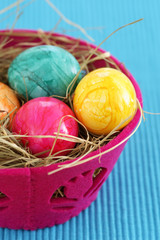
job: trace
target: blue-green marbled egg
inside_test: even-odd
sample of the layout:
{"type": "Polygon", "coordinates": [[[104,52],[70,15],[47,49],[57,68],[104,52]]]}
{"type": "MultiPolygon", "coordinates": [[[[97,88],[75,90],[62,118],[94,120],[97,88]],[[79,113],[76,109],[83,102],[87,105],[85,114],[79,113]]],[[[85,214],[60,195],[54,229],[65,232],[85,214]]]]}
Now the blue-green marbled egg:
{"type": "MultiPolygon", "coordinates": [[[[11,64],[8,71],[8,77],[9,85],[14,89],[20,94],[21,94],[26,98],[30,99],[39,97],[43,96],[47,96],[56,95],[65,97],[67,88],[80,69],[79,63],[72,54],[65,50],[59,47],[47,45],[42,45],[40,46],[33,47],[24,51],[15,58],[11,64]]],[[[80,74],[78,81],[80,80],[81,76],[80,74]]]]}

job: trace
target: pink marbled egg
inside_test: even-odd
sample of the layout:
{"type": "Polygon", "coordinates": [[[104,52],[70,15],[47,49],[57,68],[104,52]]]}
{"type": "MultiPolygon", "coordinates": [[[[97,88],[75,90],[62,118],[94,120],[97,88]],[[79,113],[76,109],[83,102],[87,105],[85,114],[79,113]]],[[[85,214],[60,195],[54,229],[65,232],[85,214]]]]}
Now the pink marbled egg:
{"type": "MultiPolygon", "coordinates": [[[[57,133],[61,118],[62,122],[60,129],[60,134],[67,134],[73,136],[78,136],[78,125],[76,121],[72,118],[65,115],[70,115],[74,117],[75,116],[71,109],[63,102],[57,99],[48,97],[40,97],[29,101],[22,106],[17,113],[14,118],[12,128],[12,132],[23,135],[29,135],[33,136],[38,135],[57,135],[53,133],[57,133]]],[[[40,155],[40,157],[46,157],[49,153],[52,148],[55,139],[47,137],[48,138],[39,137],[41,138],[29,137],[21,137],[22,143],[27,145],[33,154],[40,153],[44,151],[49,150],[49,151],[40,155]]],[[[75,143],[71,141],[66,141],[61,139],[57,139],[56,143],[52,152],[53,154],[62,150],[70,149],[74,147],[75,143]]],[[[60,154],[65,155],[70,151],[66,151],[60,154]]]]}

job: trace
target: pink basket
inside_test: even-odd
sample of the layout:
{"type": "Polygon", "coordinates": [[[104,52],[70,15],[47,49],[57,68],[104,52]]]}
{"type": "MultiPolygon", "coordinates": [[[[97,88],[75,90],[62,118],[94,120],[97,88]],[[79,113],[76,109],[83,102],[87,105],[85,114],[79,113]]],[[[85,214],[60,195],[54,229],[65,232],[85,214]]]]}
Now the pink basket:
{"type": "MultiPolygon", "coordinates": [[[[84,157],[82,160],[89,157],[93,157],[93,159],[78,166],[62,170],[51,175],[48,175],[48,172],[55,170],[63,163],[54,164],[46,167],[28,168],[4,169],[0,169],[0,190],[5,196],[4,198],[0,198],[0,227],[5,227],[13,229],[19,229],[34,230],[39,228],[50,227],[56,224],[61,224],[73,217],[77,215],[91,204],[95,200],[102,185],[112,170],[122,151],[127,141],[125,142],[106,154],[103,154],[100,160],[96,156],[99,152],[99,150],[93,152],[84,157]],[[63,185],[65,197],[53,198],[53,193],[63,185]],[[102,168],[102,170],[94,179],[93,174],[96,168],[102,168]]],[[[138,110],[133,120],[122,130],[120,134],[106,145],[101,148],[101,153],[114,146],[123,140],[133,132],[139,121],[140,117],[140,111],[138,110]]],[[[15,45],[19,42],[26,42],[29,37],[25,34],[30,32],[37,33],[33,31],[16,30],[8,37],[13,40],[8,44],[11,46],[15,45]],[[23,36],[17,36],[17,33],[23,34],[23,36]]],[[[132,75],[128,73],[131,81],[135,88],[138,100],[142,106],[142,96],[138,85],[132,75]]],[[[112,60],[118,65],[124,74],[126,71],[123,65],[111,55],[112,60]]],[[[97,47],[94,45],[78,40],[82,46],[89,46],[94,49],[97,47]]],[[[96,67],[104,67],[104,61],[96,61],[96,67]]],[[[0,31],[0,39],[2,38],[7,31],[0,31]]],[[[69,40],[77,41],[76,39],[66,36],[65,37],[69,40]]],[[[40,42],[39,37],[33,41],[36,42],[40,42]]],[[[104,53],[106,51],[99,49],[100,52],[104,53]]],[[[57,36],[63,36],[58,34],[53,34],[57,36]]]]}

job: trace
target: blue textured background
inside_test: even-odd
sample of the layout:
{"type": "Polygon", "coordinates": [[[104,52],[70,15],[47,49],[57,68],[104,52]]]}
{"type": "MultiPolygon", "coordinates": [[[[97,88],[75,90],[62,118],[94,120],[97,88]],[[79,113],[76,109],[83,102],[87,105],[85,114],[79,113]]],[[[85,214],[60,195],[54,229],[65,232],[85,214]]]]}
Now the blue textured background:
{"type": "MultiPolygon", "coordinates": [[[[31,239],[44,240],[68,240],[72,239],[83,240],[95,239],[104,240],[156,240],[160,239],[160,127],[159,129],[160,116],[145,114],[146,120],[141,125],[139,129],[134,136],[130,139],[118,161],[113,171],[99,193],[97,200],[87,209],[79,214],[80,215],[61,225],[36,231],[17,231],[5,229],[0,229],[0,239],[5,240],[27,240],[31,239]]],[[[98,44],[108,35],[117,28],[125,24],[140,18],[144,18],[143,21],[119,31],[102,45],[102,48],[109,51],[121,61],[122,61],[135,77],[141,89],[143,96],[144,110],[152,112],[160,112],[160,76],[159,72],[160,38],[160,0],[111,0],[52,0],[56,6],[66,17],[76,23],[80,24],[95,40],[95,44],[98,44]]],[[[44,0],[36,0],[29,5],[22,9],[29,1],[27,0],[20,4],[20,9],[23,13],[14,28],[52,30],[59,19],[59,17],[44,0]]],[[[2,29],[11,27],[14,22],[16,12],[16,8],[13,8],[6,13],[0,15],[0,28],[2,29]]],[[[87,40],[85,36],[78,30],[68,25],[62,21],[56,31],[87,40]]],[[[0,2],[0,13],[6,7],[13,3],[15,0],[6,0],[0,2]]]]}

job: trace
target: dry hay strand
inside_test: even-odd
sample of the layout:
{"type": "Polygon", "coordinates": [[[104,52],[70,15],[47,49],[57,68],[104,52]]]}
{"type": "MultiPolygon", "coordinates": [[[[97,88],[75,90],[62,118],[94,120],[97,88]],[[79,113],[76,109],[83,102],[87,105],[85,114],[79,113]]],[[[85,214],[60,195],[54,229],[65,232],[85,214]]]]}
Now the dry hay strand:
{"type": "MultiPolygon", "coordinates": [[[[85,161],[89,161],[93,158],[87,158],[84,160],[80,161],[83,157],[88,155],[89,153],[101,148],[104,144],[105,145],[119,134],[118,126],[106,136],[97,136],[89,133],[85,126],[76,119],[79,125],[79,136],[77,137],[61,134],[59,132],[62,119],[61,120],[57,133],[51,136],[27,136],[25,137],[48,138],[53,138],[54,142],[51,150],[50,150],[48,157],[42,158],[38,157],[43,154],[41,153],[33,155],[26,146],[21,145],[20,138],[26,136],[15,135],[7,129],[8,120],[9,114],[4,119],[0,121],[0,168],[14,168],[46,166],[52,164],[77,159],[70,164],[64,164],[55,171],[58,171],[64,168],[71,167],[81,164],[85,161]],[[70,153],[66,156],[63,155],[63,151],[53,154],[52,151],[57,140],[58,139],[69,140],[75,142],[76,144],[74,148],[70,149],[70,153]]],[[[46,33],[41,30],[35,32],[12,31],[0,32],[0,81],[8,84],[7,73],[8,69],[11,63],[16,56],[29,47],[31,47],[45,44],[57,46],[65,49],[75,56],[81,66],[80,70],[66,91],[66,97],[61,99],[73,109],[72,102],[73,95],[71,94],[72,90],[81,71],[85,71],[87,73],[95,69],[97,61],[103,61],[103,66],[116,68],[116,69],[120,70],[120,68],[112,59],[109,52],[102,53],[98,49],[105,40],[106,40],[117,31],[124,27],[137,22],[137,21],[126,25],[118,29],[111,34],[99,45],[94,49],[88,44],[84,46],[80,44],[80,40],[67,38],[61,35],[46,33]],[[12,36],[17,37],[17,42],[12,47],[12,36]]],[[[139,124],[132,134],[126,138],[123,142],[119,143],[119,145],[128,139],[139,127],[142,118],[140,118],[139,124]]],[[[21,100],[22,104],[25,103],[25,99],[21,95],[17,97],[21,100]]],[[[140,110],[142,117],[142,110],[139,101],[137,105],[140,110]]],[[[99,152],[99,159],[104,153],[99,152]]],[[[113,149],[109,149],[110,152],[113,149]]]]}

